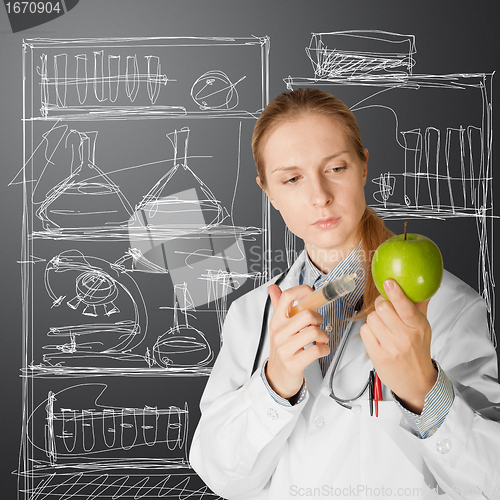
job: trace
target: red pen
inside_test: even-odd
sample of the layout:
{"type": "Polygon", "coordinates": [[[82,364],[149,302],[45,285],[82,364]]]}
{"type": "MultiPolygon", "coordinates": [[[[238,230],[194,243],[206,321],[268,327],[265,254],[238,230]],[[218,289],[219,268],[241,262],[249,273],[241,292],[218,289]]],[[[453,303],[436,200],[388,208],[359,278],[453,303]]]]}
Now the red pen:
{"type": "Polygon", "coordinates": [[[380,380],[377,373],[375,371],[374,382],[374,397],[373,397],[375,404],[375,416],[378,417],[378,402],[383,400],[382,393],[381,381],[380,380]]]}

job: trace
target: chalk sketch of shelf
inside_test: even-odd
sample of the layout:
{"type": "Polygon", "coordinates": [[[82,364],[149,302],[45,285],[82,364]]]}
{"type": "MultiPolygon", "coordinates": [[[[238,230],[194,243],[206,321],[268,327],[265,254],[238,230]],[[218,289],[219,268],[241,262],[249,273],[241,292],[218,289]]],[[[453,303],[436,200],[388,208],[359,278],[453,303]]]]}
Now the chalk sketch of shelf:
{"type": "Polygon", "coordinates": [[[270,235],[269,204],[263,195],[262,209],[246,214],[249,178],[256,193],[249,144],[252,125],[268,101],[269,37],[158,37],[130,38],[28,39],[23,42],[23,104],[24,164],[10,184],[22,188],[23,206],[21,263],[23,328],[23,434],[17,474],[19,495],[24,500],[61,500],[67,498],[217,498],[189,466],[188,404],[197,407],[200,387],[206,380],[222,342],[221,329],[231,299],[260,284],[270,275],[270,235]],[[254,244],[262,255],[255,271],[249,272],[248,250],[254,244]],[[186,391],[180,403],[164,405],[163,394],[176,398],[178,389],[186,391]],[[152,381],[163,386],[144,404],[152,381]],[[195,387],[194,396],[184,388],[195,387]]]}
{"type": "Polygon", "coordinates": [[[58,473],[46,473],[40,472],[38,476],[42,478],[37,487],[21,489],[21,493],[25,494],[27,498],[43,498],[47,500],[56,500],[63,498],[64,492],[69,491],[74,495],[79,495],[83,498],[93,499],[98,498],[122,498],[126,499],[151,498],[183,499],[188,498],[193,500],[210,499],[220,499],[220,497],[211,492],[206,485],[200,486],[195,483],[197,478],[194,472],[181,474],[177,473],[161,473],[162,464],[158,464],[156,473],[152,464],[147,467],[154,469],[146,476],[131,473],[117,474],[108,471],[108,461],[101,464],[96,464],[96,469],[106,471],[101,474],[91,473],[66,473],[59,479],[58,473]]]}
{"type": "MultiPolygon", "coordinates": [[[[473,218],[476,222],[479,245],[478,286],[487,306],[491,340],[497,342],[494,329],[495,305],[493,262],[493,188],[492,149],[492,73],[458,73],[442,75],[414,74],[416,44],[414,36],[375,30],[353,30],[324,33],[313,33],[306,53],[312,65],[313,75],[309,77],[288,77],[283,80],[289,90],[301,87],[318,87],[334,93],[343,91],[351,98],[347,103],[360,122],[366,121],[367,128],[361,130],[363,137],[378,137],[378,144],[389,144],[392,149],[384,150],[384,158],[379,158],[376,173],[370,180],[373,191],[371,206],[386,220],[473,218]],[[457,117],[456,111],[467,98],[476,108],[457,117]],[[440,97],[439,104],[444,107],[426,106],[426,98],[436,94],[440,97]],[[389,134],[382,137],[380,130],[387,130],[389,134]]],[[[369,175],[378,158],[371,153],[369,175]]]]}
{"type": "Polygon", "coordinates": [[[193,483],[194,475],[187,460],[188,448],[187,438],[189,422],[189,412],[187,404],[182,407],[171,406],[164,408],[145,405],[138,407],[111,407],[100,402],[109,386],[102,383],[84,383],[70,386],[57,392],[49,391],[46,399],[36,407],[28,418],[28,425],[32,426],[44,422],[44,434],[28,437],[33,453],[38,458],[32,462],[33,468],[23,474],[34,474],[41,480],[34,489],[23,491],[31,498],[63,498],[59,495],[76,495],[88,498],[107,498],[111,495],[118,498],[140,498],[153,494],[161,498],[208,498],[216,498],[205,486],[199,486],[193,483]],[[142,469],[150,469],[150,475],[143,477],[133,471],[142,469]]]}
{"type": "MultiPolygon", "coordinates": [[[[32,361],[22,372],[28,377],[75,376],[107,373],[115,376],[153,374],[163,368],[171,375],[201,375],[209,373],[210,368],[199,360],[179,366],[175,363],[160,363],[153,354],[158,343],[142,343],[147,333],[148,314],[142,293],[133,277],[134,273],[165,274],[173,282],[177,303],[181,309],[185,308],[186,290],[194,306],[212,303],[216,313],[220,343],[223,323],[227,309],[227,297],[249,279],[257,283],[264,277],[259,273],[249,273],[243,242],[262,233],[262,229],[251,227],[244,228],[232,225],[232,211],[222,206],[210,189],[189,167],[188,142],[190,130],[186,127],[166,135],[174,156],[163,161],[174,164],[153,186],[133,208],[111,176],[126,170],[135,174],[142,166],[120,169],[107,175],[96,164],[95,156],[97,132],[71,129],[66,125],[56,124],[44,135],[35,149],[42,152],[45,164],[39,176],[34,176],[31,199],[43,229],[29,234],[31,241],[39,239],[58,241],[126,241],[130,248],[114,262],[83,254],[76,249],[64,251],[49,260],[45,269],[44,281],[54,309],[64,304],[88,318],[111,317],[127,307],[117,307],[114,301],[120,290],[131,299],[134,318],[122,318],[112,323],[93,322],[86,324],[73,323],[50,327],[47,335],[52,339],[66,338],[66,342],[44,345],[43,363],[32,361]],[[66,152],[71,161],[59,160],[71,172],[52,188],[46,179],[55,167],[53,160],[59,149],[66,152]],[[63,280],[64,293],[54,292],[51,281],[55,277],[63,280]]],[[[18,183],[19,174],[12,183],[18,183]]],[[[237,188],[236,183],[233,195],[234,200],[237,188]]]]}
{"type": "MultiPolygon", "coordinates": [[[[32,363],[23,371],[24,375],[35,378],[89,376],[93,375],[134,376],[166,375],[171,376],[193,376],[208,375],[215,354],[203,332],[189,324],[188,316],[196,317],[194,304],[185,283],[175,286],[174,297],[182,297],[182,308],[175,299],[173,326],[154,340],[145,341],[148,331],[149,316],[147,307],[140,289],[130,272],[124,272],[102,259],[84,255],[77,250],[68,250],[52,258],[46,265],[44,278],[46,291],[52,302],[52,309],[68,308],[86,319],[86,323],[51,327],[46,335],[53,341],[61,339],[65,341],[44,345],[41,364],[32,363]],[[119,315],[120,320],[102,322],[119,315]],[[183,321],[179,321],[180,312],[183,316],[183,321]]],[[[214,345],[220,344],[218,335],[214,345]]]]}
{"type": "MultiPolygon", "coordinates": [[[[34,185],[31,201],[37,206],[36,215],[42,222],[43,230],[34,230],[29,237],[33,239],[40,239],[85,241],[97,239],[111,241],[131,241],[131,249],[128,255],[136,269],[148,266],[146,254],[152,252],[148,242],[163,241],[192,237],[198,241],[213,234],[214,245],[220,247],[220,243],[252,238],[262,234],[262,229],[254,226],[245,227],[227,223],[232,217],[230,211],[220,205],[210,189],[188,166],[189,158],[187,151],[189,129],[185,127],[166,135],[173,148],[174,156],[163,161],[174,165],[155,184],[134,209],[120,188],[112,179],[112,175],[128,170],[133,175],[140,166],[132,166],[106,173],[97,166],[95,156],[96,132],[82,132],[57,123],[44,135],[34,150],[43,152],[45,165],[40,174],[31,180],[22,182],[28,173],[23,168],[14,178],[11,185],[29,182],[34,185]],[[65,149],[72,152],[68,154],[71,159],[70,174],[53,187],[45,186],[47,193],[41,187],[56,154],[65,149]],[[162,197],[162,193],[173,183],[171,179],[175,174],[175,179],[184,176],[185,191],[162,197]],[[178,150],[181,146],[185,150],[179,155],[178,150]]],[[[152,266],[151,273],[160,268],[152,266]]],[[[234,186],[234,199],[238,186],[234,186]]]]}
{"type": "MultiPolygon", "coordinates": [[[[183,95],[176,103],[175,96],[186,83],[182,71],[170,78],[171,64],[161,61],[172,48],[181,47],[194,53],[201,48],[232,46],[244,48],[255,46],[261,47],[263,63],[269,51],[269,37],[238,38],[226,37],[211,38],[193,37],[177,38],[159,37],[144,39],[126,39],[122,38],[61,40],[39,39],[25,40],[26,49],[37,49],[37,59],[32,61],[40,81],[38,111],[30,120],[52,120],[62,116],[67,121],[173,118],[192,117],[243,118],[256,119],[268,98],[266,88],[262,94],[263,100],[254,108],[244,101],[242,108],[238,87],[249,75],[231,75],[227,69],[215,68],[197,75],[189,73],[191,79],[189,100],[183,95]],[[56,46],[63,51],[53,53],[56,46]]],[[[267,87],[267,81],[263,80],[267,67],[263,69],[259,84],[267,87]]]]}

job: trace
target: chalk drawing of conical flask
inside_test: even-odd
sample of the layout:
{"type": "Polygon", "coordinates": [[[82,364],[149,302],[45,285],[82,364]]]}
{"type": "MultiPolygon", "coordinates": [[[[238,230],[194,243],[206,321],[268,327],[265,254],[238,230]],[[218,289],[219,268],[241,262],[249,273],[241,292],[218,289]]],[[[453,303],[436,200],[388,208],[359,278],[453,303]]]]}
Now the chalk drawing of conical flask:
{"type": "Polygon", "coordinates": [[[86,228],[100,229],[108,227],[114,227],[127,222],[133,211],[131,205],[121,192],[119,187],[95,164],[95,144],[98,132],[89,132],[85,133],[73,130],[67,136],[66,141],[73,149],[73,160],[71,168],[71,174],[49,191],[36,214],[41,219],[45,230],[52,230],[86,228]],[[75,158],[78,158],[75,169],[75,158]]]}
{"type": "Polygon", "coordinates": [[[221,224],[229,215],[227,211],[215,197],[209,188],[188,166],[188,152],[189,129],[185,127],[167,135],[173,150],[173,167],[157,181],[136,207],[135,213],[129,222],[129,229],[131,245],[153,264],[165,269],[177,264],[184,266],[184,262],[176,262],[183,257],[175,250],[179,244],[184,252],[200,252],[200,239],[194,236],[202,234],[206,235],[210,229],[221,224]],[[135,236],[139,228],[144,228],[151,237],[145,238],[135,236]],[[161,238],[154,238],[155,234],[161,234],[161,238]],[[170,258],[170,264],[167,264],[167,253],[170,258]],[[164,243],[168,243],[169,249],[165,248],[164,243]]]}
{"type": "Polygon", "coordinates": [[[166,135],[172,145],[174,156],[174,165],[155,185],[147,194],[137,207],[137,211],[145,211],[148,225],[176,227],[182,230],[187,230],[207,228],[221,223],[228,215],[227,211],[215,197],[209,187],[188,167],[188,147],[190,130],[186,127],[166,135]]]}

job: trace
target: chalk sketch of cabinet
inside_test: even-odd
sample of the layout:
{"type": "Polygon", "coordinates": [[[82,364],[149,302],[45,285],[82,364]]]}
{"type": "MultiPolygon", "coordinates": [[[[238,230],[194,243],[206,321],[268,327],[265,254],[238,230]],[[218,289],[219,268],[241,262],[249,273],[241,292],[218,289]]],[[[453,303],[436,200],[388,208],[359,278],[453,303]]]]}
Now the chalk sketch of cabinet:
{"type": "Polygon", "coordinates": [[[22,266],[23,294],[23,432],[18,474],[20,498],[53,500],[67,497],[104,498],[210,498],[214,496],[190,468],[187,453],[199,415],[198,402],[222,341],[221,329],[230,301],[262,283],[269,274],[269,207],[264,198],[261,211],[254,208],[260,196],[249,143],[255,120],[268,100],[268,38],[192,38],[36,39],[24,40],[24,167],[11,182],[23,191],[22,266]]]}
{"type": "MultiPolygon", "coordinates": [[[[493,266],[493,219],[492,110],[492,73],[417,74],[414,69],[418,62],[415,36],[377,30],[351,30],[325,33],[313,33],[302,57],[308,57],[312,70],[310,76],[289,76],[284,79],[286,90],[308,87],[320,88],[337,96],[345,102],[355,114],[366,146],[370,153],[368,175],[365,192],[367,202],[380,216],[389,221],[416,221],[425,221],[427,230],[433,229],[432,221],[444,222],[446,226],[438,225],[442,237],[436,240],[442,246],[454,240],[448,236],[455,231],[457,239],[467,234],[467,255],[462,256],[463,265],[474,266],[477,261],[477,289],[486,301],[491,339],[495,342],[495,298],[493,266]]],[[[449,252],[457,250],[454,245],[449,252]]]]}

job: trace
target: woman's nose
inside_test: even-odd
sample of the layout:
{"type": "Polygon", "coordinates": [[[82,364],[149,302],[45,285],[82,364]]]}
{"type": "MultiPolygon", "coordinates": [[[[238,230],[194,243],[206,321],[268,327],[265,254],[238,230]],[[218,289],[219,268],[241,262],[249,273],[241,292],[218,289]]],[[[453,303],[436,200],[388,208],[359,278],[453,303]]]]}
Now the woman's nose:
{"type": "Polygon", "coordinates": [[[332,202],[333,198],[333,194],[328,184],[325,180],[321,179],[316,179],[311,186],[311,197],[313,205],[320,207],[326,206],[332,202]]]}

